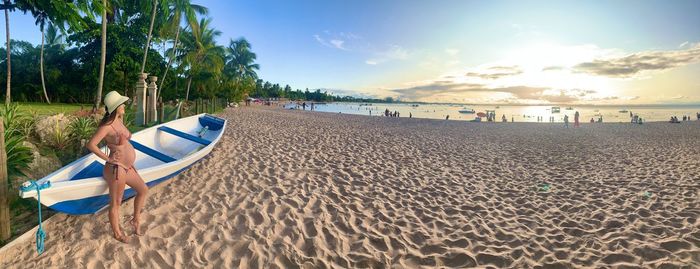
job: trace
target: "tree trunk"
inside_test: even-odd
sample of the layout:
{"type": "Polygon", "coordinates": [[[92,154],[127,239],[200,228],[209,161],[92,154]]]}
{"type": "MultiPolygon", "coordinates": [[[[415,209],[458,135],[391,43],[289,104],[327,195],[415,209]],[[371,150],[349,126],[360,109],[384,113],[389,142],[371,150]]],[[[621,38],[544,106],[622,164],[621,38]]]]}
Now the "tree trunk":
{"type": "Polygon", "coordinates": [[[7,75],[6,90],[6,94],[5,105],[9,105],[11,101],[11,48],[10,43],[9,18],[9,13],[7,9],[5,9],[6,34],[6,46],[7,58],[6,56],[7,64],[7,75]]]}
{"type": "Polygon", "coordinates": [[[157,10],[158,0],[153,0],[154,5],[153,6],[152,16],[151,19],[148,36],[145,50],[141,68],[141,73],[143,73],[145,69],[145,66],[147,58],[148,51],[150,46],[150,42],[152,37],[152,33],[154,22],[156,16],[157,10]]]}
{"type": "Polygon", "coordinates": [[[123,91],[125,96],[129,96],[127,90],[128,92],[128,77],[127,70],[123,70],[124,76],[124,80],[123,78],[124,84],[124,89],[123,91]]]}
{"type": "Polygon", "coordinates": [[[172,62],[176,54],[176,50],[179,39],[179,36],[180,28],[178,25],[178,29],[177,29],[172,52],[169,58],[165,73],[164,74],[161,81],[161,87],[159,87],[158,91],[157,96],[160,96],[160,92],[163,88],[165,85],[165,80],[167,76],[169,70],[172,64],[172,62]]]}
{"type": "Polygon", "coordinates": [[[95,98],[95,102],[94,109],[99,110],[102,97],[102,91],[104,79],[104,72],[106,61],[106,48],[107,18],[107,14],[106,10],[107,5],[106,0],[102,0],[104,6],[102,14],[102,18],[101,41],[101,60],[100,64],[98,86],[97,93],[95,98]]]}
{"type": "Polygon", "coordinates": [[[43,30],[42,32],[42,37],[40,55],[40,74],[43,92],[46,100],[48,104],[52,104],[51,103],[48,97],[45,84],[44,75],[43,59],[44,47],[45,36],[43,30]]]}
{"type": "Polygon", "coordinates": [[[4,241],[10,238],[11,234],[10,224],[9,205],[9,193],[7,169],[7,158],[5,149],[4,138],[4,129],[3,118],[0,118],[0,240],[4,241]]]}
{"type": "Polygon", "coordinates": [[[189,94],[190,90],[190,88],[192,81],[192,76],[190,76],[188,82],[187,86],[186,95],[185,101],[188,101],[189,94]]]}

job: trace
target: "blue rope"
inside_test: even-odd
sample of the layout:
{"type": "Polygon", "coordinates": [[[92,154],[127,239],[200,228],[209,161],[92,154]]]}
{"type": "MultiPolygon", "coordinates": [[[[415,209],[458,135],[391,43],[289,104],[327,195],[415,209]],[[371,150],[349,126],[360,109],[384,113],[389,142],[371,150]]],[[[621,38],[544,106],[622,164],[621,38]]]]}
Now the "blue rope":
{"type": "Polygon", "coordinates": [[[36,235],[36,240],[37,250],[39,255],[44,252],[44,243],[46,235],[42,227],[42,214],[40,198],[40,190],[45,189],[51,187],[50,180],[40,185],[35,182],[37,181],[29,181],[28,186],[25,182],[25,185],[21,186],[21,192],[27,192],[33,189],[35,189],[37,193],[37,197],[38,211],[39,212],[38,219],[39,224],[38,225],[38,229],[36,235]]]}

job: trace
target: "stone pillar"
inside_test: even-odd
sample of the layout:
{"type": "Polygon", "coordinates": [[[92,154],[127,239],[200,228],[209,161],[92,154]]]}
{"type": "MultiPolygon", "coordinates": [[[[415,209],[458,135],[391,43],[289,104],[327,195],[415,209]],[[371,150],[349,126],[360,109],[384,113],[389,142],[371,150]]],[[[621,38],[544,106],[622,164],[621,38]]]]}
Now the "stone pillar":
{"type": "Polygon", "coordinates": [[[148,90],[147,100],[146,104],[148,113],[147,114],[147,120],[149,124],[153,122],[157,122],[158,118],[157,103],[157,98],[156,94],[157,90],[157,84],[156,86],[157,76],[149,76],[149,82],[147,90],[148,90]]]}
{"type": "Polygon", "coordinates": [[[135,94],[133,102],[136,107],[135,122],[136,125],[142,126],[146,124],[146,104],[147,88],[147,84],[145,80],[147,76],[147,73],[141,73],[138,78],[135,86],[135,90],[136,94],[135,94]]]}

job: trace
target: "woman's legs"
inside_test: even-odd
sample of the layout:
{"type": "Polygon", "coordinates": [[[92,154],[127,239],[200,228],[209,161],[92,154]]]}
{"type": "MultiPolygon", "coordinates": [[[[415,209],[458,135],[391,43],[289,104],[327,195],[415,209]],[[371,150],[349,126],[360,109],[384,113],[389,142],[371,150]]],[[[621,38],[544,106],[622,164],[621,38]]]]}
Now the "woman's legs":
{"type": "Polygon", "coordinates": [[[122,232],[120,228],[119,221],[120,205],[122,200],[125,187],[125,181],[122,179],[124,175],[124,171],[111,165],[109,164],[104,166],[103,175],[108,184],[110,200],[109,205],[109,220],[116,239],[125,243],[128,239],[122,232]]]}
{"type": "Polygon", "coordinates": [[[131,222],[135,229],[135,233],[138,235],[142,235],[139,225],[140,223],[140,214],[146,199],[148,191],[148,187],[147,186],[136,170],[132,167],[125,175],[125,183],[129,186],[136,191],[136,195],[134,203],[134,209],[133,218],[131,222]]]}

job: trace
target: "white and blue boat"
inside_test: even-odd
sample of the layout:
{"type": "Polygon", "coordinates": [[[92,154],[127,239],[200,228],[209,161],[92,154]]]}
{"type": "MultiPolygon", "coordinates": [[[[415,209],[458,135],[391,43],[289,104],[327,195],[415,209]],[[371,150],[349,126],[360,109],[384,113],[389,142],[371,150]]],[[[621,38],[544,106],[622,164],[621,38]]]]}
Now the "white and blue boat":
{"type": "MultiPolygon", "coordinates": [[[[226,126],[226,120],[207,114],[201,114],[168,122],[148,128],[133,134],[130,141],[136,151],[136,159],[134,165],[145,182],[150,187],[175,176],[210,153],[222,136],[226,126]]],[[[91,153],[36,181],[36,185],[45,187],[40,190],[40,202],[51,209],[68,214],[74,215],[95,213],[106,207],[109,201],[108,186],[102,175],[105,161],[91,153]]],[[[37,199],[37,191],[33,189],[20,191],[20,197],[37,199]]],[[[127,184],[124,195],[124,200],[134,197],[135,193],[127,184]]],[[[102,151],[108,153],[108,149],[103,146],[102,151]]]]}

